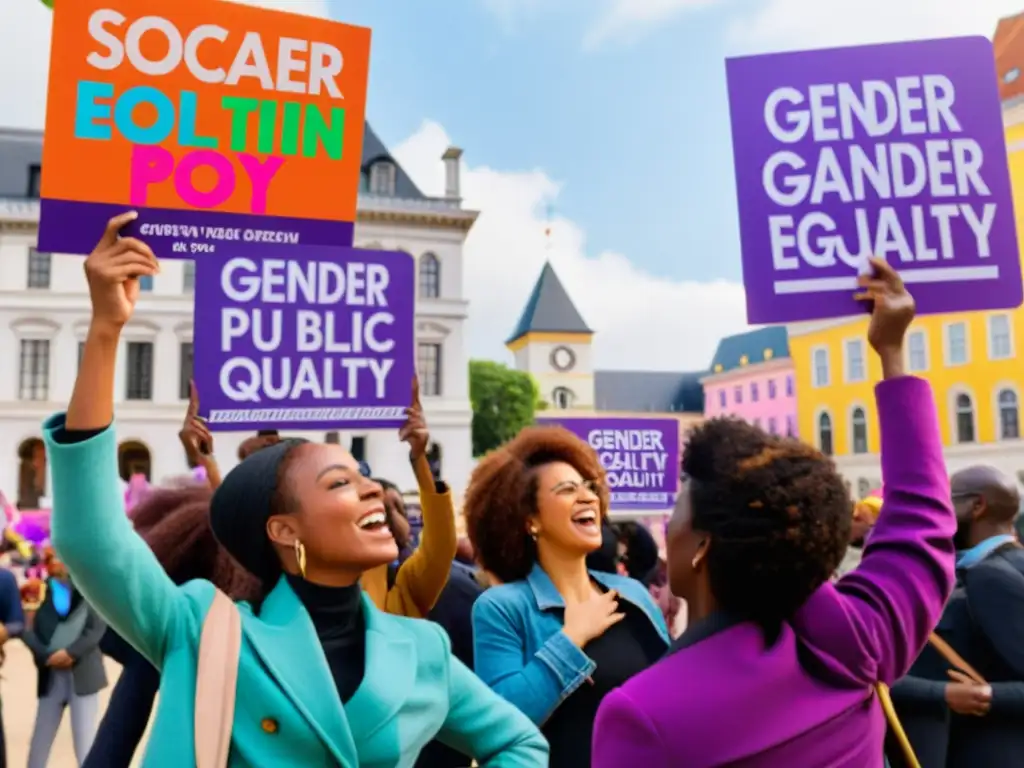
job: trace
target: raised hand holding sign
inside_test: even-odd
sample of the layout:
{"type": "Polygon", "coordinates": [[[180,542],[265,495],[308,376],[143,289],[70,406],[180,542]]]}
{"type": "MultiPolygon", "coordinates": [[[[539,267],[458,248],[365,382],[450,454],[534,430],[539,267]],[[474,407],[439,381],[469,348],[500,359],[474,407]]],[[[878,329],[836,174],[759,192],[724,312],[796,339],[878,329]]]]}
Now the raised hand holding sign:
{"type": "Polygon", "coordinates": [[[159,272],[159,264],[152,250],[143,242],[135,238],[119,236],[121,229],[138,217],[133,210],[110,219],[100,240],[85,261],[84,265],[92,307],[92,322],[94,326],[108,326],[119,329],[130,319],[140,292],[139,277],[152,276],[159,272]]]}

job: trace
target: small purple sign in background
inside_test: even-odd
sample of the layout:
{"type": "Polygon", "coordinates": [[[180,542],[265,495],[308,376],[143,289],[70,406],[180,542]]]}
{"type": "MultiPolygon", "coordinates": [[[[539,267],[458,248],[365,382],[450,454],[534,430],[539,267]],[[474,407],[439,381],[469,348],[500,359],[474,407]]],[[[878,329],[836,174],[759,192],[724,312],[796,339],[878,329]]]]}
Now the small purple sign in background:
{"type": "Polygon", "coordinates": [[[727,70],[748,319],[754,325],[853,315],[865,310],[852,297],[866,257],[882,257],[899,270],[916,299],[919,313],[1015,308],[1024,301],[1010,181],[993,49],[987,38],[973,37],[745,57],[727,60],[727,70]]]}
{"type": "MultiPolygon", "coordinates": [[[[271,244],[299,246],[309,245],[351,247],[355,228],[351,222],[318,220],[207,211],[140,208],[137,220],[123,229],[122,234],[139,238],[148,244],[159,258],[200,260],[232,245],[262,245],[271,244]]],[[[41,251],[84,255],[91,253],[110,219],[134,208],[127,205],[45,199],[41,201],[38,247],[41,251]]]]}
{"type": "Polygon", "coordinates": [[[670,419],[621,418],[617,417],[593,418],[545,418],[537,418],[538,424],[559,425],[574,433],[594,449],[606,471],[611,495],[611,510],[616,511],[666,510],[674,505],[678,490],[680,471],[680,446],[679,421],[670,419]]]}
{"type": "Polygon", "coordinates": [[[238,243],[220,247],[197,262],[194,328],[194,376],[200,397],[201,413],[214,431],[246,431],[263,428],[320,429],[398,427],[405,421],[404,409],[410,405],[415,367],[414,299],[415,271],[413,259],[409,254],[328,247],[255,246],[238,243]]]}

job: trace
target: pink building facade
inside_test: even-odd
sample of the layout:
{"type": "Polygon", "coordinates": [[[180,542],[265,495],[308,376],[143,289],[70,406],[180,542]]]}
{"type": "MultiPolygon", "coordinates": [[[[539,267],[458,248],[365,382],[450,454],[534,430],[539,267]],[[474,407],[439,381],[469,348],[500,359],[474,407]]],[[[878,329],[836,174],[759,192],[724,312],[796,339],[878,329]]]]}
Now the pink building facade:
{"type": "Polygon", "coordinates": [[[736,416],[778,435],[798,436],[797,404],[792,360],[789,356],[785,328],[769,327],[727,338],[721,341],[709,374],[701,380],[704,388],[705,418],[727,415],[736,416]]]}

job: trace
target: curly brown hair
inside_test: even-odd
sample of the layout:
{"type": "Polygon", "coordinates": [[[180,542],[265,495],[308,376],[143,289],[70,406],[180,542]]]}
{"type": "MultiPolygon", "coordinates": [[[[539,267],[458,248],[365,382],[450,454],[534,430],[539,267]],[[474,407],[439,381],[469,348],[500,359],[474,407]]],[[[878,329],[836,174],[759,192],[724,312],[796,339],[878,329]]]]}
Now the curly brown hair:
{"type": "Polygon", "coordinates": [[[210,524],[209,514],[212,491],[206,484],[170,489],[155,489],[133,509],[130,515],[136,530],[150,547],[165,570],[174,582],[180,585],[194,579],[209,580],[234,600],[256,600],[261,595],[259,581],[239,564],[215,539],[210,524]]]}
{"type": "Polygon", "coordinates": [[[795,439],[777,437],[736,418],[718,418],[707,421],[690,434],[682,459],[682,473],[689,483],[693,530],[710,534],[711,544],[707,559],[711,591],[721,608],[760,624],[770,639],[815,590],[831,577],[846,551],[851,524],[850,503],[846,486],[831,460],[812,447],[795,439]]]}
{"type": "Polygon", "coordinates": [[[593,481],[597,487],[602,522],[607,515],[609,496],[605,472],[594,450],[578,437],[562,427],[546,426],[533,426],[522,429],[515,438],[485,456],[473,471],[464,501],[464,511],[469,539],[481,565],[504,583],[526,578],[536,559],[536,546],[527,533],[527,519],[537,513],[537,467],[555,462],[563,462],[574,467],[585,480],[593,481]]]}
{"type": "Polygon", "coordinates": [[[243,461],[250,455],[265,448],[280,442],[282,438],[275,432],[265,431],[246,439],[239,445],[237,454],[239,461],[243,461]]]}

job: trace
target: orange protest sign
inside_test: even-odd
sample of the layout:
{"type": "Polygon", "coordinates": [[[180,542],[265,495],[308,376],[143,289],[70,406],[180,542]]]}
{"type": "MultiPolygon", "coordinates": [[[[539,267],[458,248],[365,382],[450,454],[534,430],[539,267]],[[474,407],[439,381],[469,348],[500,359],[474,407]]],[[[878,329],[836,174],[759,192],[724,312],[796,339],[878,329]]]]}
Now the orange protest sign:
{"type": "Polygon", "coordinates": [[[141,211],[136,228],[152,242],[175,246],[160,256],[186,255],[178,245],[212,251],[220,239],[350,245],[359,183],[370,44],[370,29],[218,0],[180,0],[155,7],[145,0],[60,0],[55,7],[43,161],[41,249],[87,253],[109,214],[131,208],[141,211]]]}

